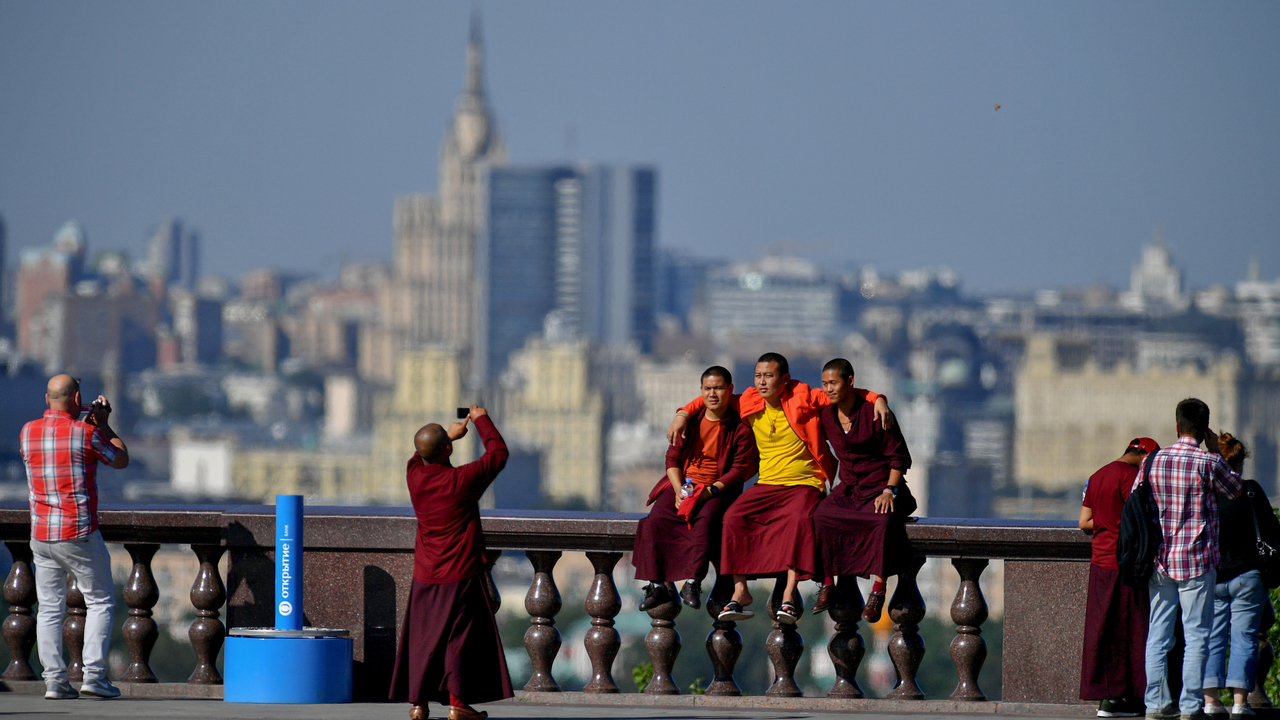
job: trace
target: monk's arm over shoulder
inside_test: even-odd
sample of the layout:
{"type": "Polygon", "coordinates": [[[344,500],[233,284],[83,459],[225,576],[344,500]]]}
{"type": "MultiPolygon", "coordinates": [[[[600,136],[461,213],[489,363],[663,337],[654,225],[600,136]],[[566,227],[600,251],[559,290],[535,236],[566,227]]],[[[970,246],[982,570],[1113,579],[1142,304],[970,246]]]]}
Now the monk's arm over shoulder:
{"type": "MultiPolygon", "coordinates": [[[[704,398],[700,395],[679,409],[690,415],[704,408],[705,404],[704,398]]],[[[740,394],[734,394],[730,396],[728,407],[737,414],[739,407],[740,394]]]]}
{"type": "Polygon", "coordinates": [[[685,440],[685,436],[679,435],[676,440],[670,443],[667,448],[665,460],[665,465],[667,469],[678,469],[682,474],[684,469],[683,456],[683,452],[685,440]]]}
{"type": "Polygon", "coordinates": [[[912,462],[908,447],[899,425],[895,423],[886,430],[879,426],[879,424],[873,423],[881,437],[881,450],[890,462],[890,468],[898,470],[905,473],[911,466],[912,462]]]}
{"type": "Polygon", "coordinates": [[[459,468],[459,490],[475,497],[480,497],[504,467],[509,457],[509,451],[503,439],[487,414],[476,418],[473,422],[485,447],[485,452],[480,458],[459,468]]]}

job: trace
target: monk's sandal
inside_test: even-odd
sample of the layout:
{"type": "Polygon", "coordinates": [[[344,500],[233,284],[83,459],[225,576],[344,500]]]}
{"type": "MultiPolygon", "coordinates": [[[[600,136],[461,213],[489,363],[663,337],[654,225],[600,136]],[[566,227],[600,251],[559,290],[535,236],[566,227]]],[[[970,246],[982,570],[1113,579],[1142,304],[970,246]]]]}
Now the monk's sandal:
{"type": "Polygon", "coordinates": [[[748,619],[754,616],[754,612],[745,610],[739,602],[731,600],[724,605],[722,610],[717,617],[717,621],[739,621],[748,619]]]}
{"type": "Polygon", "coordinates": [[[777,611],[775,617],[776,621],[783,624],[796,624],[802,613],[802,609],[797,605],[789,601],[783,603],[777,611]]]}

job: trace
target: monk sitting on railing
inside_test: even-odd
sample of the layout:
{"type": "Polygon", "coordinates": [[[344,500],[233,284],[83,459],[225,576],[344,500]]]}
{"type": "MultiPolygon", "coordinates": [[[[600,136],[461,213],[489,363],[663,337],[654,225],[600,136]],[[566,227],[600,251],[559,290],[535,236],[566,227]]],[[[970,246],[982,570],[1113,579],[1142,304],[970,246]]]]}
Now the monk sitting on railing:
{"type": "Polygon", "coordinates": [[[508,461],[509,450],[484,409],[473,404],[467,417],[476,427],[486,448],[483,457],[456,469],[449,463],[454,441],[466,435],[466,420],[453,423],[447,430],[436,423],[422,427],[415,436],[416,454],[408,461],[407,482],[417,521],[413,579],[389,698],[413,703],[410,718],[416,720],[427,719],[427,701],[449,704],[449,720],[477,720],[488,716],[468,705],[514,697],[492,609],[482,583],[484,543],[478,501],[508,461]]]}
{"type": "MultiPolygon", "coordinates": [[[[836,464],[824,440],[818,411],[831,402],[823,392],[791,379],[787,359],[776,352],[761,355],[755,367],[755,385],[739,397],[739,413],[752,430],[760,456],[759,480],[726,512],[723,523],[721,572],[734,578],[734,592],[717,619],[732,622],[752,617],[753,613],[744,609],[753,602],[746,583],[749,578],[786,576],[786,585],[775,621],[794,625],[802,611],[796,587],[799,580],[811,577],[815,570],[815,544],[812,520],[813,511],[826,493],[827,482],[835,477],[836,464]]],[[[704,407],[701,397],[682,408],[667,431],[671,440],[684,431],[688,416],[704,407]]],[[[877,405],[877,416],[887,415],[887,404],[876,394],[860,390],[866,400],[877,405]]]]}
{"type": "Polygon", "coordinates": [[[822,372],[823,388],[832,404],[820,411],[824,433],[838,459],[840,482],[814,512],[814,527],[818,540],[819,560],[825,580],[813,613],[824,611],[836,592],[834,581],[837,576],[873,577],[873,586],[862,616],[869,624],[879,621],[885,601],[885,577],[898,574],[911,555],[904,523],[918,507],[903,475],[911,467],[911,458],[900,428],[895,423],[888,428],[874,419],[872,405],[853,391],[854,370],[849,360],[838,358],[828,361],[822,372]]]}
{"type": "Polygon", "coordinates": [[[697,610],[701,605],[701,583],[707,574],[709,563],[720,564],[722,518],[726,509],[741,494],[743,482],[757,473],[758,455],[752,433],[728,402],[733,392],[732,375],[725,367],[711,366],[701,376],[701,391],[705,407],[690,415],[696,430],[670,444],[666,458],[667,472],[650,493],[648,504],[653,506],[648,515],[638,523],[632,559],[637,579],[649,581],[638,609],[645,612],[675,599],[674,580],[687,580],[678,595],[685,604],[697,610]]]}

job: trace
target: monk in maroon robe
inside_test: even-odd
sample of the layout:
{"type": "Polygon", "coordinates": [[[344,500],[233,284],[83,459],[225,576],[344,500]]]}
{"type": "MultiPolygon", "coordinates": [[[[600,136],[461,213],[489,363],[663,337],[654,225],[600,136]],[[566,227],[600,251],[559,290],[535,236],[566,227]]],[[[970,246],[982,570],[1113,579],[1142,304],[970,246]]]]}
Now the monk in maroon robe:
{"type": "Polygon", "coordinates": [[[887,428],[875,419],[873,406],[853,390],[854,371],[850,361],[839,357],[825,364],[822,375],[823,388],[832,403],[820,411],[823,433],[839,462],[839,482],[813,512],[813,521],[818,549],[818,560],[824,579],[819,601],[814,612],[823,611],[836,593],[834,577],[873,577],[873,585],[864,607],[863,618],[871,623],[879,621],[885,600],[885,577],[898,574],[911,557],[904,522],[918,508],[903,476],[911,465],[911,458],[898,424],[887,428]]]}
{"type": "Polygon", "coordinates": [[[514,697],[492,609],[482,583],[485,545],[477,502],[508,461],[509,451],[484,409],[473,405],[468,416],[485,445],[485,454],[474,462],[455,468],[449,463],[454,441],[466,434],[466,421],[454,422],[447,430],[437,424],[425,425],[415,436],[416,453],[407,464],[407,485],[418,522],[414,561],[414,572],[389,699],[412,702],[411,719],[427,718],[427,701],[449,704],[449,720],[477,720],[488,716],[469,705],[514,697]]]}
{"type": "Polygon", "coordinates": [[[678,597],[694,610],[701,607],[701,584],[711,563],[720,566],[722,519],[726,509],[741,494],[743,483],[758,472],[758,456],[754,436],[730,405],[733,388],[731,371],[721,366],[712,366],[702,374],[701,387],[705,407],[690,414],[690,431],[669,445],[666,457],[667,475],[660,479],[649,495],[650,513],[638,523],[632,559],[637,579],[650,581],[639,609],[645,611],[675,600],[674,581],[686,580],[678,597]]]}
{"type": "Polygon", "coordinates": [[[1098,470],[1087,480],[1078,527],[1093,534],[1082,653],[1080,699],[1099,700],[1098,717],[1140,716],[1145,712],[1146,668],[1146,647],[1150,609],[1149,587],[1145,582],[1135,589],[1121,583],[1116,553],[1121,514],[1144,458],[1160,448],[1154,439],[1141,437],[1132,440],[1121,457],[1098,470]]]}

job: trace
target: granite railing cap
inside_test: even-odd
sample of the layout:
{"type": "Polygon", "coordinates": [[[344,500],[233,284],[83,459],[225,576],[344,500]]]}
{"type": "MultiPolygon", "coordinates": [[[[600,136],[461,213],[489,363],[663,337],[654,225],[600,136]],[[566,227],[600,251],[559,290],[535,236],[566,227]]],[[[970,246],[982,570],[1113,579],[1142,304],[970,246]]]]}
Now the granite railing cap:
{"type": "MultiPolygon", "coordinates": [[[[100,509],[100,522],[105,539],[116,542],[219,543],[234,547],[274,547],[274,506],[257,504],[103,504],[100,509]]],[[[921,518],[906,525],[916,553],[938,557],[1084,561],[1090,557],[1090,538],[1068,521],[934,518],[921,518]]],[[[641,514],[608,512],[491,510],[480,512],[488,546],[495,549],[629,552],[641,514]]],[[[304,544],[314,549],[412,552],[416,523],[412,508],[405,506],[312,506],[305,508],[304,544]]],[[[29,511],[26,503],[4,502],[0,504],[0,540],[22,540],[29,537],[29,511]]]]}

